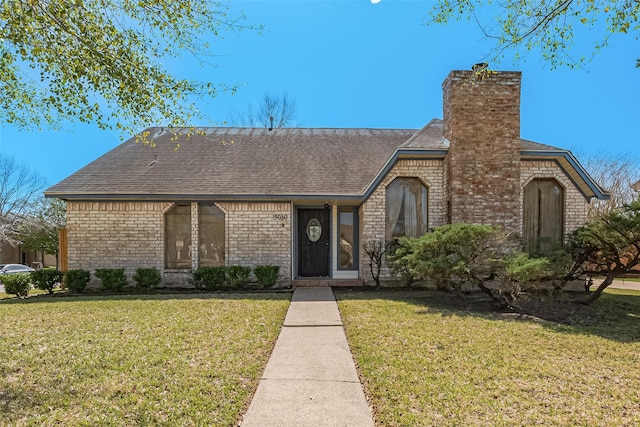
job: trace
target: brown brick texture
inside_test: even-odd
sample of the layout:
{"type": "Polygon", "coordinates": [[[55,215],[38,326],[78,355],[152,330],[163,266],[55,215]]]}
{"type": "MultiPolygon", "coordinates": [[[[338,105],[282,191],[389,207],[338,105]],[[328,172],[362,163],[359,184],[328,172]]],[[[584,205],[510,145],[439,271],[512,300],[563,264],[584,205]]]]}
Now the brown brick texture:
{"type": "Polygon", "coordinates": [[[449,152],[446,160],[447,164],[449,191],[448,196],[450,223],[464,222],[469,223],[498,224],[509,230],[517,230],[521,222],[520,203],[520,86],[521,74],[517,72],[502,72],[479,75],[471,71],[452,71],[443,83],[444,136],[449,143],[449,152]]]}

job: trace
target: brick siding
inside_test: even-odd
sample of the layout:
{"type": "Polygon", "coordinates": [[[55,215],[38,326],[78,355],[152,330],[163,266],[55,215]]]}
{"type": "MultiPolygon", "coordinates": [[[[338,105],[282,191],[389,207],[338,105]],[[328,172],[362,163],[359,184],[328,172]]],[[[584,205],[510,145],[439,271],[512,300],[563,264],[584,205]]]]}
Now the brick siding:
{"type": "MultiPolygon", "coordinates": [[[[399,160],[372,193],[370,197],[362,204],[359,212],[360,224],[360,245],[372,240],[385,241],[386,217],[385,203],[386,197],[386,188],[396,177],[418,177],[427,188],[428,228],[436,227],[446,223],[446,212],[444,162],[440,160],[399,160]]],[[[369,265],[369,259],[365,252],[360,250],[360,277],[368,282],[372,281],[369,265]]],[[[392,278],[390,271],[385,264],[381,277],[387,280],[392,278]]]]}
{"type": "Polygon", "coordinates": [[[515,230],[519,228],[520,169],[520,72],[502,72],[479,78],[472,71],[452,71],[443,84],[444,136],[450,145],[446,161],[449,185],[450,222],[483,223],[499,224],[506,229],[515,230]]]}
{"type": "MultiPolygon", "coordinates": [[[[565,206],[564,215],[564,229],[566,234],[585,224],[587,220],[587,215],[589,203],[572,182],[554,161],[523,161],[521,164],[521,185],[522,191],[519,203],[519,212],[523,212],[523,199],[524,189],[528,183],[535,179],[541,178],[546,179],[555,179],[564,189],[564,202],[565,206]]],[[[520,220],[518,232],[522,234],[522,220],[520,220]]]]}
{"type": "Polygon", "coordinates": [[[226,231],[227,265],[235,264],[253,267],[257,265],[268,264],[280,266],[280,277],[283,284],[290,282],[291,274],[291,239],[292,203],[258,203],[231,202],[227,203],[219,203],[219,207],[226,213],[226,231]]]}
{"type": "Polygon", "coordinates": [[[164,261],[164,229],[163,212],[172,205],[168,203],[121,202],[68,202],[67,207],[68,253],[68,269],[84,269],[93,271],[97,268],[124,268],[129,279],[138,267],[155,267],[162,272],[164,261]]]}
{"type": "MultiPolygon", "coordinates": [[[[523,189],[534,178],[553,178],[565,188],[565,232],[569,232],[586,222],[588,202],[554,161],[520,161],[520,72],[504,72],[489,74],[482,80],[469,71],[452,71],[443,83],[444,137],[449,144],[448,153],[444,160],[430,159],[399,159],[359,209],[359,233],[360,245],[372,240],[385,241],[386,215],[385,206],[386,188],[397,177],[419,178],[428,190],[428,229],[454,222],[496,224],[522,234],[523,189]]],[[[124,268],[129,279],[138,267],[155,267],[163,273],[164,285],[185,287],[193,269],[198,268],[198,254],[193,252],[191,270],[164,270],[164,213],[174,205],[168,202],[69,202],[67,206],[68,256],[70,269],[124,268]]],[[[253,266],[261,264],[280,265],[282,282],[289,282],[292,274],[293,202],[217,202],[217,206],[225,213],[225,264],[253,266]]],[[[371,282],[368,256],[360,249],[359,275],[361,279],[371,282]]],[[[192,241],[198,241],[198,203],[191,203],[191,225],[192,241]]],[[[382,274],[382,280],[393,280],[385,264],[382,274]]]]}
{"type": "MultiPolygon", "coordinates": [[[[125,268],[126,275],[130,280],[138,267],[154,267],[163,273],[163,285],[178,287],[189,286],[188,280],[191,276],[191,270],[164,270],[164,214],[174,204],[165,202],[68,202],[67,207],[67,220],[69,269],[83,269],[93,271],[98,268],[125,268]]],[[[226,265],[236,264],[253,267],[259,264],[280,265],[282,283],[290,282],[291,268],[291,203],[216,203],[225,213],[226,265]]],[[[192,241],[198,241],[198,203],[191,203],[191,223],[192,241]]],[[[198,262],[197,250],[192,252],[192,269],[197,268],[198,262]]]]}

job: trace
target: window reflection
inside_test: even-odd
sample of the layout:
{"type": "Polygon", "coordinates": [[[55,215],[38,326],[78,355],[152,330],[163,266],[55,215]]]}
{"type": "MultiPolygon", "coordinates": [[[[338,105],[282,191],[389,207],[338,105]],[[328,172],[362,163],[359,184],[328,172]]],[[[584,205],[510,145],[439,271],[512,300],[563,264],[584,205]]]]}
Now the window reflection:
{"type": "Polygon", "coordinates": [[[199,266],[221,266],[225,265],[225,215],[218,207],[212,204],[200,204],[199,209],[199,266]]]}
{"type": "Polygon", "coordinates": [[[392,242],[396,238],[404,236],[407,237],[418,237],[424,235],[427,231],[427,189],[418,178],[396,178],[392,183],[387,186],[386,193],[386,238],[388,242],[392,242]]]}
{"type": "Polygon", "coordinates": [[[353,210],[339,211],[339,222],[340,244],[339,264],[339,268],[344,269],[350,269],[354,268],[354,241],[355,233],[354,222],[355,216],[353,210]]]}
{"type": "Polygon", "coordinates": [[[175,205],[165,215],[165,267],[168,269],[183,269],[191,268],[191,210],[189,205],[175,205]]]}

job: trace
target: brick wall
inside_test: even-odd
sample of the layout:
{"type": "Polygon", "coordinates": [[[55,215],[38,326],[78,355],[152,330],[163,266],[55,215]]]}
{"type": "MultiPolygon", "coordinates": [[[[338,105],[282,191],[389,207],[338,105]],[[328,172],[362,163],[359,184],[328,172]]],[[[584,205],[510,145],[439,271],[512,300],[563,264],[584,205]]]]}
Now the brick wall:
{"type": "Polygon", "coordinates": [[[217,204],[226,213],[227,265],[237,264],[248,266],[254,266],[262,264],[280,265],[280,271],[281,283],[289,283],[291,276],[291,235],[292,203],[258,203],[230,202],[217,204]]]}
{"type": "MultiPolygon", "coordinates": [[[[551,161],[521,161],[521,179],[520,183],[522,192],[519,202],[519,208],[521,213],[523,210],[523,196],[525,186],[534,179],[542,178],[547,179],[555,179],[564,189],[564,201],[565,205],[564,226],[565,235],[586,223],[589,203],[585,197],[581,194],[572,182],[555,162],[551,161]]],[[[522,221],[520,221],[518,232],[522,234],[522,221]]]]}
{"type": "Polygon", "coordinates": [[[501,72],[480,78],[473,71],[452,71],[443,83],[444,134],[450,145],[446,160],[449,186],[450,222],[498,224],[511,231],[519,228],[521,214],[519,207],[520,193],[520,72],[501,72]]]}
{"type": "MultiPolygon", "coordinates": [[[[163,273],[163,284],[167,286],[187,286],[191,270],[164,270],[164,214],[174,204],[166,202],[161,203],[147,202],[68,202],[67,207],[68,251],[69,269],[83,269],[93,271],[97,268],[124,268],[130,280],[138,267],[154,267],[163,273]]],[[[281,265],[282,283],[289,282],[291,273],[291,203],[216,203],[225,212],[226,264],[253,266],[260,264],[281,265]]],[[[191,223],[192,241],[198,241],[198,203],[191,203],[191,223]]],[[[198,267],[197,250],[192,255],[192,269],[198,267]]]]}
{"type": "Polygon", "coordinates": [[[68,269],[84,269],[93,271],[97,268],[125,268],[128,278],[133,275],[137,267],[155,267],[162,271],[164,264],[164,231],[163,212],[172,205],[168,203],[147,203],[139,202],[133,203],[111,202],[67,202],[68,253],[68,269]]]}
{"type": "MultiPolygon", "coordinates": [[[[446,190],[447,176],[444,172],[448,166],[447,162],[436,160],[400,160],[378,186],[367,201],[360,207],[360,243],[363,244],[370,240],[385,241],[385,193],[386,187],[397,177],[418,177],[428,187],[428,227],[433,228],[447,223],[447,194],[446,190]]],[[[586,223],[588,202],[554,161],[519,161],[520,178],[517,205],[518,212],[517,217],[518,222],[513,229],[517,232],[522,234],[523,189],[532,180],[538,178],[553,178],[565,188],[565,221],[564,228],[567,233],[586,223]]],[[[372,284],[372,279],[369,267],[369,258],[361,249],[360,258],[360,277],[372,284]]],[[[389,269],[384,265],[381,276],[382,280],[395,280],[389,269]]]]}
{"type": "MultiPolygon", "coordinates": [[[[361,205],[359,213],[360,223],[360,245],[372,240],[385,241],[386,213],[385,206],[386,188],[396,177],[414,177],[419,178],[428,190],[427,196],[428,200],[428,228],[436,227],[446,223],[446,193],[445,189],[444,162],[440,160],[399,160],[373,192],[369,198],[361,205]]],[[[364,251],[360,249],[360,277],[371,284],[372,280],[369,267],[369,259],[364,251]]],[[[390,271],[385,266],[381,276],[386,280],[391,279],[390,271]]]]}

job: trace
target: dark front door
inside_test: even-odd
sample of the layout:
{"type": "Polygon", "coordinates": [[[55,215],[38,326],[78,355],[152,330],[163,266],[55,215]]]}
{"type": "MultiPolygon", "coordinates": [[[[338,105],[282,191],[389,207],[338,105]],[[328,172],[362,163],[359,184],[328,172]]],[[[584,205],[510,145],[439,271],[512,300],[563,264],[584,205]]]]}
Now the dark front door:
{"type": "Polygon", "coordinates": [[[330,244],[329,235],[330,237],[329,209],[298,209],[298,276],[303,277],[329,277],[330,244]]]}

